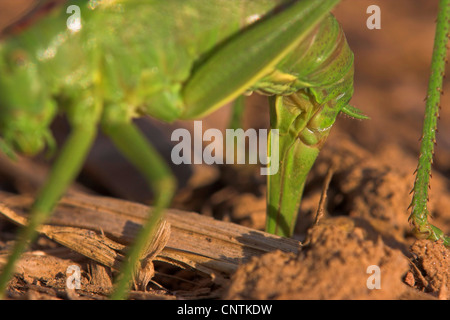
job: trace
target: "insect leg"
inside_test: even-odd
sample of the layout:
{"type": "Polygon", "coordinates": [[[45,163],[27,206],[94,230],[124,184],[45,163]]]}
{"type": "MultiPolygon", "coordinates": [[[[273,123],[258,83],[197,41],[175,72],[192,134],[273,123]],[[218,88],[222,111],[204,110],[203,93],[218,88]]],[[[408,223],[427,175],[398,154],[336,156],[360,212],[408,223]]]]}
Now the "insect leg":
{"type": "Polygon", "coordinates": [[[154,192],[154,207],[149,218],[135,238],[134,244],[130,249],[122,267],[121,273],[116,284],[115,291],[112,296],[113,299],[123,299],[125,298],[136,267],[154,233],[154,232],[164,213],[164,209],[169,206],[176,189],[176,182],[169,168],[164,160],[133,123],[124,121],[117,123],[109,123],[104,125],[104,131],[112,140],[115,145],[144,176],[154,192]]]}
{"type": "Polygon", "coordinates": [[[446,246],[450,246],[450,237],[444,235],[443,231],[428,222],[428,218],[429,212],[427,207],[428,201],[428,195],[435,142],[436,137],[437,117],[439,113],[440,98],[445,70],[446,61],[447,45],[450,27],[450,0],[441,0],[439,4],[439,12],[437,20],[434,49],[433,50],[430,80],[429,83],[424,121],[420,150],[420,154],[413,191],[413,197],[410,206],[412,208],[409,220],[412,224],[414,234],[419,238],[424,238],[435,241],[441,239],[446,246]]]}
{"type": "Polygon", "coordinates": [[[49,177],[47,181],[33,205],[31,211],[28,224],[20,230],[18,238],[15,243],[11,254],[4,268],[0,277],[0,299],[4,293],[10,279],[14,271],[14,267],[21,254],[25,251],[29,242],[35,239],[37,235],[36,229],[50,216],[57,202],[64,193],[67,188],[76,177],[92,144],[97,132],[96,127],[97,122],[95,117],[88,118],[79,124],[74,126],[72,131],[61,152],[53,166],[49,177]]]}

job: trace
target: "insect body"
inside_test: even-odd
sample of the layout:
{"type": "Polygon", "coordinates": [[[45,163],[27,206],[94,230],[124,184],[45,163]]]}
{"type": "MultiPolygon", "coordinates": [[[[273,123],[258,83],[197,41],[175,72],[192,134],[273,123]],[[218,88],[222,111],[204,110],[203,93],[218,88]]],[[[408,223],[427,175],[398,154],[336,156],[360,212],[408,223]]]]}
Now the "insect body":
{"type": "Polygon", "coordinates": [[[292,233],[305,179],[338,114],[342,111],[356,118],[364,118],[358,110],[347,105],[353,90],[353,55],[335,18],[328,13],[339,0],[268,1],[220,0],[150,0],[68,1],[58,10],[53,11],[19,34],[7,37],[0,45],[0,145],[3,150],[34,154],[53,143],[49,125],[57,112],[64,111],[71,124],[72,132],[59,154],[49,178],[33,206],[28,227],[23,229],[0,280],[0,289],[5,288],[16,259],[25,248],[27,241],[35,236],[35,230],[50,214],[58,199],[79,171],[95,136],[99,124],[120,150],[144,175],[155,192],[155,209],[130,250],[115,297],[122,297],[131,278],[132,272],[165,208],[169,205],[175,189],[175,182],[167,166],[132,123],[134,117],[149,115],[162,120],[193,119],[209,113],[245,92],[256,91],[270,96],[271,129],[279,129],[280,170],[268,180],[268,231],[288,236],[292,233]],[[79,6],[81,21],[76,28],[66,29],[68,15],[65,9],[71,6],[79,6]]]}

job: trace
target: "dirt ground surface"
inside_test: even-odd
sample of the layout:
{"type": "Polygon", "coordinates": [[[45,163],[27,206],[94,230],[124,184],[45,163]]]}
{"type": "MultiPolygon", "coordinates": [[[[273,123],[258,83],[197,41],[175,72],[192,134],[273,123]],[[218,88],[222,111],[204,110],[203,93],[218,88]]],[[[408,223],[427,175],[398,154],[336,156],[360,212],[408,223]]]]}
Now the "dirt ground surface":
{"type": "MultiPolygon", "coordinates": [[[[209,292],[204,296],[225,299],[450,299],[450,250],[439,243],[414,239],[408,221],[414,175],[417,163],[437,11],[437,1],[387,0],[342,0],[334,12],[344,29],[349,43],[355,54],[355,92],[351,103],[370,116],[370,120],[361,121],[342,116],[338,119],[308,179],[294,238],[304,243],[298,254],[275,251],[252,259],[241,267],[220,287],[184,271],[174,271],[172,278],[155,277],[154,298],[198,298],[201,292],[209,292]],[[366,9],[373,3],[381,7],[381,30],[368,30],[366,9]],[[315,224],[320,201],[324,193],[327,199],[320,208],[322,214],[315,224]],[[331,178],[329,185],[323,188],[327,176],[331,178]]],[[[173,204],[174,208],[196,212],[263,231],[265,218],[265,178],[259,175],[259,168],[248,166],[172,166],[181,184],[173,204]]],[[[104,287],[111,287],[110,270],[87,262],[77,255],[41,236],[32,249],[34,253],[46,251],[45,255],[28,253],[23,269],[14,279],[10,287],[10,297],[16,299],[105,299],[104,287]],[[83,266],[82,283],[90,287],[89,296],[64,291],[67,267],[75,263],[83,266]]],[[[121,157],[104,137],[100,135],[78,180],[79,184],[96,193],[148,204],[152,194],[138,173],[121,157]]],[[[450,81],[444,83],[429,203],[433,223],[450,235],[450,94],[450,81]]],[[[192,130],[193,123],[184,121],[169,125],[149,119],[140,119],[139,124],[163,155],[169,158],[173,143],[169,140],[173,129],[182,126],[192,130]]],[[[254,95],[248,99],[244,127],[268,128],[268,110],[265,98],[254,95]]],[[[19,193],[35,192],[30,183],[0,168],[0,190],[19,193]]],[[[203,129],[212,128],[225,129],[230,109],[225,107],[203,119],[203,129]]],[[[6,249],[14,238],[15,226],[0,219],[0,249],[6,249]]],[[[66,128],[63,120],[54,125],[59,137],[64,137],[66,128]]],[[[171,267],[155,264],[156,272],[161,274],[171,267]]],[[[38,157],[34,162],[47,167],[49,163],[38,157]]],[[[134,298],[148,298],[135,292],[134,298]]]]}

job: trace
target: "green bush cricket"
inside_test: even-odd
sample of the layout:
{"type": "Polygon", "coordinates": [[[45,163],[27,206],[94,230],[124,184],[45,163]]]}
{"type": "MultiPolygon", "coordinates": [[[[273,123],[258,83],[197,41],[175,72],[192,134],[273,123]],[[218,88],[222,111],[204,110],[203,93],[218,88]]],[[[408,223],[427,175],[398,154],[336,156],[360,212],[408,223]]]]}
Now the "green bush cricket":
{"type": "Polygon", "coordinates": [[[353,92],[353,54],[337,21],[329,12],[340,0],[257,0],[144,0],[86,1],[68,1],[20,32],[4,36],[0,45],[0,147],[6,154],[17,152],[34,155],[53,143],[49,126],[57,112],[63,111],[71,124],[72,132],[56,159],[49,177],[32,207],[28,226],[22,229],[0,278],[0,292],[4,292],[16,261],[36,234],[36,228],[48,218],[58,200],[78,173],[100,125],[122,153],[139,169],[155,192],[154,212],[137,236],[125,262],[113,298],[125,298],[134,271],[156,226],[170,203],[175,190],[175,180],[166,164],[133,124],[133,117],[148,115],[164,121],[199,118],[213,111],[244,93],[255,91],[269,96],[271,128],[279,130],[280,170],[268,178],[267,217],[267,231],[285,236],[292,234],[306,178],[340,111],[360,120],[368,118],[348,104],[353,92]]]}

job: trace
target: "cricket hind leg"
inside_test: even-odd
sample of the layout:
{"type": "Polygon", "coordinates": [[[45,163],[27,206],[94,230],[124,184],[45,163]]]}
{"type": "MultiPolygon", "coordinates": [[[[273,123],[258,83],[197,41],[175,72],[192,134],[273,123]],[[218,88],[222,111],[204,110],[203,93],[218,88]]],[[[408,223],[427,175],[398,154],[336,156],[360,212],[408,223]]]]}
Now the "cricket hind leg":
{"type": "Polygon", "coordinates": [[[29,243],[35,239],[37,235],[37,230],[49,217],[60,198],[77,176],[92,145],[97,132],[97,118],[94,113],[93,117],[88,116],[84,116],[75,123],[72,123],[72,132],[64,145],[51,170],[49,177],[46,182],[33,205],[29,216],[28,225],[23,227],[20,231],[6,265],[4,267],[0,276],[0,298],[2,298],[8,285],[10,279],[14,272],[14,266],[21,255],[26,249],[29,243]]]}
{"type": "Polygon", "coordinates": [[[126,295],[138,265],[142,259],[148,257],[148,249],[153,239],[158,236],[155,234],[160,230],[159,225],[162,221],[164,211],[170,204],[176,189],[176,181],[170,169],[164,160],[135,125],[130,120],[120,121],[108,122],[103,125],[104,132],[108,135],[119,150],[144,176],[154,193],[154,202],[153,209],[147,221],[138,233],[133,244],[130,248],[121,268],[121,272],[116,282],[115,290],[111,297],[114,299],[125,299],[126,295]]]}

